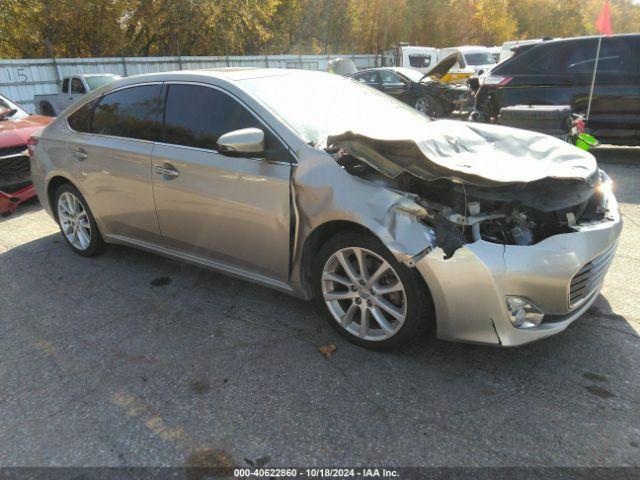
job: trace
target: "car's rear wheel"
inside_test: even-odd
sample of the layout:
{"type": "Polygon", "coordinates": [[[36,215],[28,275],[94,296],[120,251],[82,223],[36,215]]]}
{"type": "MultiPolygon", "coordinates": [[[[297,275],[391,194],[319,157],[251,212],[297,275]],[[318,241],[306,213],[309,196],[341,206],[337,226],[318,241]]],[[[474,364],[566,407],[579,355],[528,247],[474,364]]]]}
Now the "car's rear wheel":
{"type": "Polygon", "coordinates": [[[348,233],[336,236],[323,246],[317,257],[314,273],[315,295],[330,315],[330,324],[350,341],[368,348],[376,348],[402,345],[416,339],[433,318],[429,314],[432,310],[428,293],[417,277],[417,273],[398,262],[379,240],[360,233],[348,233]]]}
{"type": "Polygon", "coordinates": [[[415,103],[414,108],[420,112],[426,115],[436,118],[442,117],[444,114],[444,110],[439,102],[432,97],[428,95],[424,95],[418,98],[417,98],[415,103]]]}
{"type": "Polygon", "coordinates": [[[55,201],[56,217],[61,231],[67,243],[74,252],[87,257],[93,256],[101,252],[104,247],[104,242],[96,224],[95,219],[84,198],[76,188],[69,184],[65,183],[58,188],[55,197],[55,201]]]}

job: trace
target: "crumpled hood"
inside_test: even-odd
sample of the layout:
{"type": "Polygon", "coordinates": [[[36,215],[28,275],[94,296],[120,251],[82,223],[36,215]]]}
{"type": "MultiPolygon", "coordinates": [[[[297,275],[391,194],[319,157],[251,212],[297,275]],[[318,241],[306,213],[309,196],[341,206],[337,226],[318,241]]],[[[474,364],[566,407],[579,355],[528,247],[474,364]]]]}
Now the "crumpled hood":
{"type": "Polygon", "coordinates": [[[374,138],[357,132],[347,132],[329,137],[327,143],[342,146],[352,155],[384,174],[392,178],[406,171],[426,181],[444,178],[479,186],[502,185],[533,182],[547,178],[579,180],[585,181],[593,176],[597,170],[596,160],[591,154],[557,138],[530,131],[501,126],[446,120],[438,120],[419,130],[403,132],[402,126],[391,127],[384,135],[378,135],[374,138]]]}

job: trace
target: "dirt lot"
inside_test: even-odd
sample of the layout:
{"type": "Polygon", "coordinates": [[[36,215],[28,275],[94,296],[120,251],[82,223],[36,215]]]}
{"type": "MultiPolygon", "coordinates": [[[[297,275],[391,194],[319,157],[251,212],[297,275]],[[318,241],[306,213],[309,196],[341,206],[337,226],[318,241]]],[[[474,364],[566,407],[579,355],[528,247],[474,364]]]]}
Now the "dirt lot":
{"type": "Polygon", "coordinates": [[[390,353],[372,353],[344,342],[309,304],[264,288],[128,248],[112,247],[102,257],[87,259],[73,255],[64,244],[54,222],[34,202],[0,225],[0,465],[240,465],[261,458],[271,466],[348,465],[640,465],[640,166],[605,165],[614,180],[625,222],[620,246],[602,294],[590,311],[559,336],[517,349],[501,349],[428,340],[408,350],[390,353]],[[328,360],[321,357],[316,347],[332,343],[338,348],[328,360]]]}

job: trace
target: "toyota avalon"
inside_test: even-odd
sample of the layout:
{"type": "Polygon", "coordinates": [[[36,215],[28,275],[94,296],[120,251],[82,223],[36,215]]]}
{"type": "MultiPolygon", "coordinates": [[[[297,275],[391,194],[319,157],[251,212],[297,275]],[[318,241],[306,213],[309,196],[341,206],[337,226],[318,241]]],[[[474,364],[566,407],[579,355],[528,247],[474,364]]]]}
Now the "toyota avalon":
{"type": "Polygon", "coordinates": [[[97,255],[107,243],[124,244],[207,267],[320,303],[332,325],[349,340],[369,348],[405,344],[429,329],[442,339],[515,347],[560,332],[584,313],[596,299],[615,251],[622,225],[609,178],[599,169],[593,156],[557,139],[537,133],[491,125],[429,119],[408,106],[359,82],[326,73],[271,69],[224,69],[151,74],[121,79],[85,96],[30,141],[33,181],[42,204],[59,225],[68,247],[81,256],[97,255]]]}

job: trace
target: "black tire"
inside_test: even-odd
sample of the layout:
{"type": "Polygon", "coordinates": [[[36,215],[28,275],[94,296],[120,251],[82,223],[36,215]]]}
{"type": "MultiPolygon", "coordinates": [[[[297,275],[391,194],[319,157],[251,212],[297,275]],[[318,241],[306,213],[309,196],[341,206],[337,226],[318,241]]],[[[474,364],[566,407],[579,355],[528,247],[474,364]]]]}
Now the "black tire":
{"type": "Polygon", "coordinates": [[[325,313],[329,322],[340,334],[351,342],[369,349],[393,348],[408,345],[421,338],[426,331],[435,332],[435,316],[432,300],[429,292],[417,271],[398,262],[390,251],[376,237],[358,232],[346,232],[335,235],[322,246],[316,256],[312,274],[314,300],[325,313]],[[407,306],[404,322],[396,333],[392,336],[383,340],[369,340],[361,338],[351,333],[341,326],[325,302],[322,289],[322,275],[323,269],[333,254],[343,249],[358,247],[371,251],[386,261],[395,271],[404,288],[407,306]]]}
{"type": "Polygon", "coordinates": [[[40,104],[41,115],[55,117],[55,112],[52,106],[47,102],[44,102],[40,104]]]}
{"type": "Polygon", "coordinates": [[[445,109],[442,105],[440,101],[430,95],[422,95],[418,97],[414,103],[414,108],[418,109],[418,103],[421,101],[427,102],[428,106],[426,110],[421,112],[431,117],[436,118],[441,118],[445,116],[445,109]]]}
{"type": "Polygon", "coordinates": [[[53,211],[63,237],[68,246],[76,253],[82,256],[89,257],[95,256],[103,252],[105,247],[105,243],[100,232],[94,217],[86,201],[78,189],[69,183],[63,183],[56,191],[54,197],[54,202],[52,206],[53,211]],[[69,193],[75,196],[82,206],[87,215],[90,227],[90,240],[88,245],[85,249],[78,248],[71,243],[64,231],[58,212],[58,208],[60,197],[65,193],[69,193]]]}

